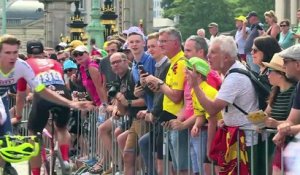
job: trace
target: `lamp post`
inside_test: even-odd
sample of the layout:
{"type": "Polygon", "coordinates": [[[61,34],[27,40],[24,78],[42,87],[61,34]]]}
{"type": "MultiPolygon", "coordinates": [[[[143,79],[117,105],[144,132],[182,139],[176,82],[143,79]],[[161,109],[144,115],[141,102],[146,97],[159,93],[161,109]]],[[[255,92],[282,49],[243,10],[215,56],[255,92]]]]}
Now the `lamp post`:
{"type": "Polygon", "coordinates": [[[104,35],[106,40],[107,36],[114,34],[115,30],[116,22],[116,18],[117,20],[118,15],[116,15],[114,5],[112,1],[113,0],[105,0],[104,2],[104,6],[101,10],[103,14],[101,16],[101,22],[104,26],[105,24],[105,31],[104,35]]]}
{"type": "Polygon", "coordinates": [[[104,41],[104,33],[103,35],[104,30],[104,26],[99,22],[100,18],[100,8],[101,6],[99,0],[92,0],[92,8],[91,17],[91,21],[88,25],[87,27],[87,31],[89,35],[89,39],[94,38],[96,42],[97,47],[102,48],[104,41]]]}
{"type": "Polygon", "coordinates": [[[5,34],[6,34],[6,28],[7,22],[6,13],[7,5],[6,7],[7,0],[2,0],[2,35],[5,34]]]}

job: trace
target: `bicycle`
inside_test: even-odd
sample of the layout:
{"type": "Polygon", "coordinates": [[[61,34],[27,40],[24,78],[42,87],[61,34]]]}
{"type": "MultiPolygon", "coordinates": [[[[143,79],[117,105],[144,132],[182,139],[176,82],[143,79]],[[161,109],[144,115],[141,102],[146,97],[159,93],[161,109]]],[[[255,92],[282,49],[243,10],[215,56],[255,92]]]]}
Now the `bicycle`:
{"type": "MultiPolygon", "coordinates": [[[[0,139],[0,157],[5,161],[11,163],[17,163],[30,160],[32,157],[37,156],[40,150],[41,140],[41,136],[39,132],[36,136],[27,136],[13,135],[9,135],[1,136],[0,139]]],[[[4,170],[5,169],[1,170],[4,171],[4,170]]]]}
{"type": "Polygon", "coordinates": [[[63,175],[67,175],[71,174],[71,168],[70,163],[63,160],[62,157],[60,150],[58,146],[58,142],[55,138],[55,127],[53,121],[53,120],[56,116],[56,114],[55,110],[50,110],[51,115],[48,120],[48,125],[50,125],[51,131],[50,133],[46,128],[44,128],[43,133],[44,139],[50,141],[50,145],[49,148],[42,147],[42,160],[44,167],[45,171],[45,175],[56,175],[58,171],[56,168],[58,168],[56,160],[58,160],[58,165],[60,165],[61,171],[63,175]]]}

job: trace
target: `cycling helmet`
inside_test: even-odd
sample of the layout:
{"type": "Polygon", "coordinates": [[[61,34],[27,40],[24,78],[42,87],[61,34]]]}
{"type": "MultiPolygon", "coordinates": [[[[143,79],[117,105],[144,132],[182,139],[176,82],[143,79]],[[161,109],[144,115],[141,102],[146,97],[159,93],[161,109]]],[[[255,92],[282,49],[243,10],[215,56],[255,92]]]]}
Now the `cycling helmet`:
{"type": "Polygon", "coordinates": [[[71,60],[66,60],[63,65],[63,69],[65,70],[70,69],[77,69],[77,65],[71,60]]]}
{"type": "Polygon", "coordinates": [[[33,157],[38,155],[40,148],[40,143],[35,140],[35,136],[29,137],[26,141],[25,137],[21,136],[5,136],[5,140],[0,140],[0,144],[2,148],[0,148],[0,155],[6,162],[15,163],[16,163],[29,160],[33,157]],[[35,142],[32,144],[28,142],[30,142],[35,142]],[[33,141],[28,141],[31,140],[33,141]],[[2,146],[5,145],[4,147],[2,146]]]}

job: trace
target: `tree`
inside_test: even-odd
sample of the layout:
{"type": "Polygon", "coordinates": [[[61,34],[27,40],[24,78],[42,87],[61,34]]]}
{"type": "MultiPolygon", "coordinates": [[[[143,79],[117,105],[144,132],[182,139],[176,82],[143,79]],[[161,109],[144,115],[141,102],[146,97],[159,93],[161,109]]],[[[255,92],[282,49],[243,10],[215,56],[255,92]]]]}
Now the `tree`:
{"type": "Polygon", "coordinates": [[[246,16],[251,10],[256,10],[258,14],[262,14],[266,11],[274,8],[274,0],[263,0],[265,1],[257,0],[252,0],[251,3],[246,0],[162,0],[162,6],[164,10],[164,17],[172,19],[176,16],[179,16],[179,22],[176,27],[181,31],[184,39],[192,34],[196,34],[197,29],[202,28],[207,29],[207,25],[212,22],[215,22],[219,24],[219,31],[227,31],[234,30],[235,26],[234,17],[237,16],[242,15],[246,16]]]}

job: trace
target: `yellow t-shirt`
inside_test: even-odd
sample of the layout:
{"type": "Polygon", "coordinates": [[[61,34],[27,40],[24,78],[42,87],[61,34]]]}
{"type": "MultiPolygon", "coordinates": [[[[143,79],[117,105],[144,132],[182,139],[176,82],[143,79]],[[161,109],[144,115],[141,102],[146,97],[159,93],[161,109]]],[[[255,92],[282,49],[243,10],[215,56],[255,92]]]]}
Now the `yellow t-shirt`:
{"type": "MultiPolygon", "coordinates": [[[[165,80],[166,85],[168,85],[171,89],[176,90],[184,90],[185,72],[185,67],[186,67],[185,63],[186,57],[185,59],[184,54],[181,50],[179,53],[177,53],[174,57],[170,59],[171,63],[170,67],[167,73],[165,80]]],[[[164,94],[163,103],[163,110],[164,110],[174,115],[178,114],[183,107],[183,98],[181,102],[176,104],[165,95],[164,94]]]]}
{"type": "MultiPolygon", "coordinates": [[[[197,116],[205,116],[206,120],[207,119],[210,117],[209,114],[202,106],[199,102],[197,98],[196,94],[192,88],[191,92],[193,104],[194,111],[194,115],[197,116]]],[[[203,81],[199,86],[200,89],[202,89],[207,98],[211,100],[215,99],[215,98],[217,95],[218,91],[207,83],[206,81],[203,81]]],[[[220,111],[217,115],[218,120],[222,118],[222,115],[220,111]]]]}

